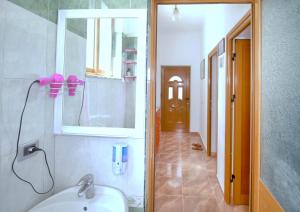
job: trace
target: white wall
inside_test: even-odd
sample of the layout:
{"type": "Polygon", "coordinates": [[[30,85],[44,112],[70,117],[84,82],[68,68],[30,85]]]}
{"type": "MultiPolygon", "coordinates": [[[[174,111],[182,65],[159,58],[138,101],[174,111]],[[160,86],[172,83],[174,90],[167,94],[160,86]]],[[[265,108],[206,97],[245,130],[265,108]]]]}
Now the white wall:
{"type": "Polygon", "coordinates": [[[112,186],[119,189],[126,195],[129,200],[129,205],[132,207],[143,207],[144,193],[144,182],[145,144],[144,139],[130,139],[110,138],[75,136],[55,136],[55,178],[56,180],[55,193],[76,184],[81,177],[88,173],[92,173],[94,175],[96,184],[112,186]],[[117,176],[112,173],[112,145],[119,142],[128,144],[128,165],[126,173],[123,175],[117,176]]]}
{"type": "MultiPolygon", "coordinates": [[[[61,135],[55,137],[55,193],[72,186],[76,185],[79,179],[86,174],[90,173],[94,175],[96,184],[107,185],[119,189],[126,195],[129,200],[129,206],[134,207],[143,207],[144,191],[144,176],[145,168],[144,164],[145,152],[145,139],[123,139],[96,137],[76,136],[67,136],[61,135]],[[120,142],[128,144],[128,168],[126,174],[119,176],[115,176],[112,171],[112,145],[120,142]]],[[[88,106],[88,118],[86,118],[86,122],[82,121],[83,125],[88,126],[97,120],[91,121],[90,118],[97,116],[110,115],[112,118],[105,123],[116,127],[121,127],[128,123],[132,123],[132,116],[131,111],[134,112],[132,104],[135,104],[135,97],[130,97],[131,93],[135,94],[135,83],[130,83],[126,84],[118,79],[109,79],[89,78],[87,83],[85,97],[88,97],[84,104],[88,106]],[[127,108],[132,108],[129,112],[125,113],[127,108]],[[120,114],[116,117],[115,118],[115,114],[120,114]],[[110,91],[106,91],[109,87],[110,91]]],[[[84,76],[86,53],[86,40],[71,32],[66,34],[65,75],[74,74],[80,76],[84,76]]],[[[80,108],[81,102],[82,89],[79,88],[79,92],[73,97],[64,94],[64,124],[76,125],[80,108]]],[[[103,125],[103,120],[98,119],[103,125]]]]}
{"type": "Polygon", "coordinates": [[[218,112],[217,114],[218,106],[218,82],[218,77],[218,55],[214,55],[212,58],[212,77],[211,88],[212,86],[211,93],[212,98],[211,103],[211,152],[215,153],[216,151],[217,153],[217,144],[218,124],[217,120],[218,112]]]}
{"type": "MultiPolygon", "coordinates": [[[[220,40],[226,36],[226,35],[232,28],[250,9],[250,5],[224,5],[224,7],[219,9],[219,15],[212,14],[206,18],[203,31],[204,37],[203,43],[204,45],[204,52],[206,63],[206,75],[205,79],[200,81],[201,93],[201,112],[200,131],[205,147],[207,147],[207,85],[208,55],[213,48],[217,45],[220,40]]],[[[217,158],[217,176],[221,186],[224,191],[224,181],[225,141],[225,79],[226,81],[225,74],[226,67],[219,68],[219,79],[218,108],[218,131],[217,158]]],[[[227,60],[223,57],[224,63],[227,60]]]]}
{"type": "MultiPolygon", "coordinates": [[[[124,193],[129,201],[129,206],[134,207],[143,207],[144,193],[144,176],[145,168],[144,164],[145,152],[145,139],[127,139],[79,136],[67,136],[61,135],[55,137],[55,193],[72,186],[76,185],[79,179],[86,174],[90,173],[94,175],[96,184],[111,186],[118,189],[124,193]],[[115,176],[112,171],[112,150],[113,144],[121,142],[128,144],[128,168],[125,175],[115,176]]],[[[118,79],[111,79],[89,78],[86,86],[85,97],[86,97],[84,110],[89,112],[81,117],[88,116],[85,121],[82,120],[81,124],[87,126],[91,125],[95,122],[100,122],[108,126],[119,127],[130,127],[132,122],[132,114],[136,98],[131,95],[135,93],[135,83],[125,83],[118,79]],[[104,121],[101,116],[110,116],[108,120],[104,121]],[[90,120],[96,116],[100,117],[98,120],[90,120]]],[[[66,34],[65,63],[65,75],[74,74],[83,77],[86,64],[86,40],[71,32],[66,34]]],[[[76,125],[80,108],[82,95],[82,89],[79,88],[76,96],[72,97],[64,94],[64,124],[76,125]]]]}
{"type": "MultiPolygon", "coordinates": [[[[54,193],[52,191],[47,195],[38,195],[33,192],[30,186],[20,181],[12,174],[11,165],[15,152],[18,125],[28,86],[34,80],[41,76],[47,76],[55,73],[56,29],[57,25],[45,19],[6,0],[0,0],[0,124],[0,190],[3,194],[0,199],[0,211],[24,212],[54,193]]],[[[32,141],[38,139],[40,146],[46,150],[49,164],[52,172],[55,176],[55,193],[66,187],[74,186],[81,176],[89,172],[95,174],[96,184],[108,185],[118,188],[128,196],[130,206],[142,206],[144,191],[144,171],[145,143],[144,139],[129,140],[89,137],[53,136],[53,100],[48,97],[46,89],[34,86],[28,102],[23,122],[23,129],[20,143],[22,145],[32,141]],[[129,153],[128,170],[124,176],[113,176],[111,168],[112,145],[116,142],[124,142],[129,144],[129,153]]],[[[38,154],[22,162],[16,162],[16,168],[19,174],[28,180],[32,181],[39,190],[46,190],[51,184],[42,154],[38,154]]]]}
{"type": "Polygon", "coordinates": [[[207,135],[207,87],[208,55],[213,48],[217,45],[220,40],[226,36],[226,35],[232,28],[246,13],[250,9],[250,5],[224,5],[224,7],[219,9],[219,14],[217,15],[214,13],[207,17],[205,21],[203,33],[204,34],[203,47],[206,63],[206,76],[204,80],[201,80],[201,85],[202,97],[201,102],[202,102],[201,106],[202,110],[202,118],[200,130],[203,141],[206,147],[207,135]]]}
{"type": "Polygon", "coordinates": [[[161,104],[161,66],[168,65],[184,65],[191,66],[191,70],[190,105],[190,132],[199,132],[200,128],[200,118],[199,120],[200,112],[200,100],[199,96],[200,86],[199,79],[200,81],[200,66],[201,58],[203,57],[201,44],[202,36],[200,31],[198,32],[194,31],[190,32],[166,32],[158,31],[157,42],[157,68],[156,105],[159,108],[161,104]]]}
{"type": "MultiPolygon", "coordinates": [[[[203,25],[199,27],[199,31],[171,31],[167,32],[158,27],[157,44],[157,65],[156,106],[160,108],[161,78],[161,72],[160,67],[163,65],[190,65],[192,70],[191,79],[191,105],[190,112],[191,116],[190,123],[190,131],[195,132],[200,132],[205,148],[207,148],[207,92],[208,54],[232,28],[250,9],[250,5],[244,5],[228,4],[215,7],[205,15],[203,25]],[[204,57],[206,62],[205,79],[200,80],[200,62],[204,57]]],[[[223,190],[224,186],[225,136],[225,83],[226,59],[224,55],[218,58],[220,65],[220,60],[223,60],[224,66],[219,68],[218,85],[218,124],[217,128],[218,134],[217,148],[213,147],[213,151],[218,151],[217,166],[217,176],[223,190]]]]}
{"type": "MultiPolygon", "coordinates": [[[[0,0],[0,93],[0,151],[0,189],[1,193],[0,204],[0,211],[8,211],[21,212],[26,211],[36,204],[49,196],[52,192],[47,195],[39,195],[34,193],[31,187],[18,179],[12,174],[11,165],[15,153],[20,116],[29,84],[40,76],[50,75],[54,72],[55,60],[55,39],[56,31],[53,24],[42,18],[8,1],[0,0]]],[[[35,140],[39,140],[39,146],[47,152],[48,161],[52,172],[54,175],[54,155],[53,116],[53,100],[48,97],[44,88],[35,85],[32,89],[24,116],[22,132],[20,142],[21,146],[35,140]]],[[[27,180],[31,181],[39,191],[45,191],[51,186],[50,182],[42,153],[38,154],[21,162],[17,161],[15,167],[18,173],[27,180]]]]}
{"type": "Polygon", "coordinates": [[[218,127],[217,132],[218,130],[217,147],[217,177],[221,186],[221,187],[224,192],[224,188],[225,158],[225,107],[226,101],[225,103],[226,91],[226,68],[225,64],[226,60],[225,54],[223,54],[223,55],[219,57],[219,64],[222,63],[225,65],[223,67],[219,66],[218,73],[218,81],[219,79],[218,86],[218,127]]]}

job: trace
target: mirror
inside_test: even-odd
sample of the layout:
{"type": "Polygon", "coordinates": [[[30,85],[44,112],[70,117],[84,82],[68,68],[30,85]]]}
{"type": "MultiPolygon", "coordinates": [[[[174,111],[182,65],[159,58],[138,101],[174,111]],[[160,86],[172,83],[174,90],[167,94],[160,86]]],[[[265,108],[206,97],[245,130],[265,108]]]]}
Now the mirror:
{"type": "Polygon", "coordinates": [[[55,113],[55,131],[59,134],[73,134],[97,136],[107,136],[136,137],[143,136],[143,125],[145,117],[144,110],[145,112],[146,56],[146,10],[133,10],[101,9],[99,10],[63,10],[59,11],[57,44],[57,73],[63,74],[67,84],[62,95],[56,100],[55,113]],[[68,90],[70,83],[70,76],[75,77],[85,83],[76,85],[73,93],[68,90]]]}

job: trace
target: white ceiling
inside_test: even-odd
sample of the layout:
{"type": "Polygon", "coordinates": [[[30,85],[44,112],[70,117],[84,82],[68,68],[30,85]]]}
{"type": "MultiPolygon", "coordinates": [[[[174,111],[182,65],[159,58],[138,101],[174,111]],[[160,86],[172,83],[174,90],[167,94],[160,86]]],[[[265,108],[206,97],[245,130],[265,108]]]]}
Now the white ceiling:
{"type": "Polygon", "coordinates": [[[172,18],[173,10],[175,5],[158,5],[158,30],[161,31],[201,31],[206,19],[210,17],[215,17],[219,15],[224,13],[225,10],[229,10],[233,8],[233,7],[237,7],[237,4],[187,4],[183,5],[177,5],[178,9],[179,9],[180,17],[178,21],[173,21],[172,18]]]}

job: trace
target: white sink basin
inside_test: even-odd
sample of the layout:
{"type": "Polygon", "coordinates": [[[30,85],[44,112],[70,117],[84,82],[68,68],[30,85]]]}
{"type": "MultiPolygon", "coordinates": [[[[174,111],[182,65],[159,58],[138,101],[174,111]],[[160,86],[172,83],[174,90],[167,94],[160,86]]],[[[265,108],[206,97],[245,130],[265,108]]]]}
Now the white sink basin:
{"type": "Polygon", "coordinates": [[[28,212],[82,212],[86,211],[91,212],[128,212],[128,206],[126,197],[122,193],[116,189],[108,187],[95,185],[95,197],[91,199],[87,199],[84,197],[77,197],[77,191],[79,190],[79,186],[73,187],[65,190],[61,192],[54,195],[40,203],[30,210],[28,212]]]}

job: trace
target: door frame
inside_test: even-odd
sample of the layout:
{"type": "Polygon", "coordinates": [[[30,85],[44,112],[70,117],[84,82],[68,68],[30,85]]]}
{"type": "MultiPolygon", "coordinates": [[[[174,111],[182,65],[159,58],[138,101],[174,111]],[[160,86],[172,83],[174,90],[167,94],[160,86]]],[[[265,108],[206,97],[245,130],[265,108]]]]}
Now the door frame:
{"type": "MultiPolygon", "coordinates": [[[[164,107],[164,101],[163,101],[165,96],[163,95],[165,94],[163,90],[165,85],[164,80],[165,68],[173,68],[171,67],[178,68],[186,68],[188,73],[189,79],[189,83],[188,81],[187,88],[189,93],[189,97],[188,98],[190,99],[189,101],[191,102],[190,89],[191,75],[191,66],[176,65],[172,65],[168,66],[169,65],[163,65],[165,66],[161,66],[161,121],[162,119],[161,124],[162,126],[164,123],[164,113],[163,115],[164,110],[163,105],[164,107]]],[[[188,108],[188,112],[187,129],[183,132],[190,132],[190,102],[188,108]]]]}
{"type": "MultiPolygon", "coordinates": [[[[224,190],[228,192],[224,193],[226,197],[225,198],[231,199],[232,194],[231,185],[230,181],[232,173],[232,159],[233,161],[232,152],[233,154],[232,145],[233,147],[232,134],[233,127],[232,124],[233,123],[232,116],[233,113],[232,108],[232,104],[231,100],[233,92],[233,76],[234,78],[233,67],[232,54],[234,47],[234,39],[243,31],[252,24],[252,14],[250,10],[233,28],[226,36],[226,56],[227,60],[226,81],[226,88],[225,125],[225,182],[225,186],[224,190]]],[[[251,97],[250,105],[251,103],[250,110],[250,120],[251,124],[250,125],[252,129],[253,117],[254,117],[253,110],[253,101],[251,97]]],[[[253,79],[253,60],[251,59],[252,62],[251,67],[251,79],[253,79]]],[[[252,131],[250,128],[250,142],[252,141],[253,137],[252,131]]],[[[253,94],[253,82],[251,82],[250,92],[253,94]]],[[[254,192],[249,192],[249,202],[251,202],[252,194],[254,192]]],[[[250,150],[253,145],[250,144],[250,150]]],[[[250,185],[251,184],[252,180],[250,180],[250,185]]],[[[251,58],[254,56],[251,54],[251,58]]],[[[250,49],[253,51],[253,48],[250,49]]],[[[253,39],[253,35],[251,39],[253,39]]],[[[250,191],[254,189],[252,188],[250,191]]]]}
{"type": "MultiPolygon", "coordinates": [[[[208,79],[207,86],[208,84],[207,97],[207,155],[210,156],[211,156],[211,128],[212,116],[211,109],[212,103],[211,105],[212,95],[212,59],[214,55],[217,55],[218,58],[218,45],[211,50],[211,51],[208,56],[208,79]]],[[[218,85],[218,71],[217,74],[217,82],[216,82],[218,85]]],[[[217,118],[218,116],[218,110],[217,112],[217,118]]],[[[217,92],[217,97],[218,95],[218,90],[217,92]]]]}
{"type": "Polygon", "coordinates": [[[234,79],[233,86],[233,94],[237,97],[237,101],[231,104],[232,108],[231,111],[233,115],[232,117],[233,122],[231,127],[231,131],[233,135],[231,141],[232,149],[231,147],[232,165],[232,172],[235,176],[232,190],[233,204],[242,205],[249,204],[250,196],[250,142],[250,107],[251,73],[251,38],[241,38],[235,37],[234,40],[233,52],[236,58],[232,63],[234,72],[232,75],[232,79],[234,79]],[[249,174],[246,175],[249,177],[247,185],[248,189],[248,193],[242,193],[241,189],[243,184],[242,175],[242,168],[246,166],[242,162],[242,158],[247,155],[247,162],[249,174]],[[244,138],[245,132],[241,133],[238,129],[243,128],[247,122],[247,131],[249,134],[248,140],[244,140],[249,142],[248,145],[247,152],[242,151],[242,145],[245,144],[242,140],[246,138],[244,138]],[[248,51],[247,49],[248,54],[247,57],[239,59],[241,55],[246,54],[244,51],[244,54],[240,48],[239,50],[239,42],[243,45],[247,45],[248,51]],[[249,64],[247,71],[236,68],[242,64],[245,64],[244,59],[248,60],[247,67],[249,64]],[[247,102],[248,108],[242,103],[238,101],[239,97],[247,102]],[[247,108],[247,115],[243,113],[242,118],[240,112],[245,110],[243,109],[247,108]],[[240,83],[243,77],[247,77],[246,80],[240,83]],[[249,87],[243,87],[249,83],[249,87]],[[244,92],[244,88],[247,88],[245,94],[244,92]],[[242,139],[241,141],[237,138],[239,137],[242,139]]]}
{"type": "MultiPolygon", "coordinates": [[[[228,3],[235,3],[239,4],[243,3],[252,5],[252,43],[251,47],[252,51],[252,81],[251,112],[253,116],[251,119],[251,136],[252,140],[251,147],[251,180],[252,184],[251,189],[250,211],[259,211],[259,206],[260,200],[259,196],[260,174],[260,128],[261,106],[261,0],[151,0],[150,7],[150,20],[149,33],[150,65],[149,100],[149,109],[147,113],[148,121],[147,123],[149,127],[148,130],[146,146],[146,174],[145,178],[146,182],[145,189],[145,207],[147,212],[151,212],[154,211],[154,194],[155,172],[155,123],[156,101],[155,102],[156,95],[157,51],[157,6],[160,4],[183,4],[228,3]]],[[[228,186],[223,194],[225,200],[228,204],[230,201],[230,193],[228,193],[228,186]]],[[[226,79],[228,82],[228,67],[226,67],[226,79]]],[[[229,147],[226,144],[224,148],[229,147]]]]}

